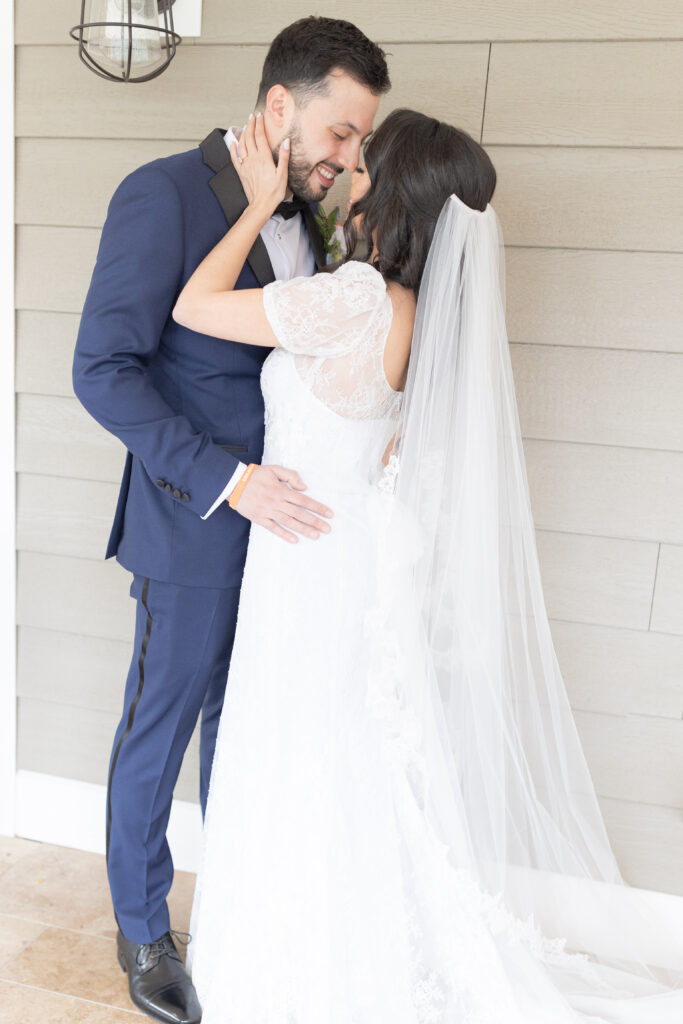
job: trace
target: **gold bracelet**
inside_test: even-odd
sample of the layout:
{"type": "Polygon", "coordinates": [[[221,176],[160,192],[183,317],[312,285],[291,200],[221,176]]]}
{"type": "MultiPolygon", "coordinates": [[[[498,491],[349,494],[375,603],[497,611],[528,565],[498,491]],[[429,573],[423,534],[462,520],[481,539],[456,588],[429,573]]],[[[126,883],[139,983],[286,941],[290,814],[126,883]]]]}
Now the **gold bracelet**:
{"type": "Polygon", "coordinates": [[[257,464],[249,464],[247,468],[242,475],[233,491],[232,491],[228,500],[230,507],[236,510],[238,502],[248,482],[257,466],[257,464]]]}

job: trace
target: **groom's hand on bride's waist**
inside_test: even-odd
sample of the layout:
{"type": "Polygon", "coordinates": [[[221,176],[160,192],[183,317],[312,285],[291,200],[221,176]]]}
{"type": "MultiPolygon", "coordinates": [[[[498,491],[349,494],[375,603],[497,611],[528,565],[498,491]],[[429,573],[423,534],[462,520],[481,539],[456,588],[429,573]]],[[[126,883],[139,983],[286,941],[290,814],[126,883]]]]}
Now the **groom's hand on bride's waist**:
{"type": "Polygon", "coordinates": [[[229,497],[229,505],[253,523],[262,526],[290,543],[298,543],[297,533],[311,539],[318,539],[321,533],[329,533],[331,528],[326,519],[333,516],[332,510],[303,494],[306,487],[297,472],[280,466],[260,466],[252,464],[246,470],[229,497]]]}

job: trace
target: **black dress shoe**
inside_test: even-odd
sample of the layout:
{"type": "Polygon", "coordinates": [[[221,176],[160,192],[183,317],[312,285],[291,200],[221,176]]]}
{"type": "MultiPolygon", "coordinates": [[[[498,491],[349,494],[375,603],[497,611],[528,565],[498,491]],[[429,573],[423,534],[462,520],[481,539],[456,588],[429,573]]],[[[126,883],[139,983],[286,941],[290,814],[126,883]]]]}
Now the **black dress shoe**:
{"type": "Polygon", "coordinates": [[[126,939],[119,929],[117,937],[117,954],[119,963],[123,971],[128,974],[130,998],[137,1007],[153,1019],[164,1024],[201,1024],[201,1010],[195,989],[185,970],[170,932],[165,933],[158,941],[145,944],[138,944],[126,939]]]}

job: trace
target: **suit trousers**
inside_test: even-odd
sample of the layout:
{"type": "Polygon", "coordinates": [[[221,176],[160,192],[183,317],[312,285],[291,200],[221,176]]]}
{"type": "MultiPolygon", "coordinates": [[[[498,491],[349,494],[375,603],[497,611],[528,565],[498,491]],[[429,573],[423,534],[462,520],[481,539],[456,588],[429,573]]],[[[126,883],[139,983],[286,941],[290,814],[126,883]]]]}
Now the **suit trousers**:
{"type": "Polygon", "coordinates": [[[218,589],[175,585],[134,575],[130,594],[137,601],[134,651],[127,679],[122,716],[115,735],[110,763],[107,796],[107,866],[114,911],[124,937],[139,944],[155,941],[170,928],[166,898],[173,880],[173,863],[166,836],[173,792],[189,741],[201,712],[200,757],[200,804],[205,813],[210,776],[236,626],[240,588],[218,589]]]}

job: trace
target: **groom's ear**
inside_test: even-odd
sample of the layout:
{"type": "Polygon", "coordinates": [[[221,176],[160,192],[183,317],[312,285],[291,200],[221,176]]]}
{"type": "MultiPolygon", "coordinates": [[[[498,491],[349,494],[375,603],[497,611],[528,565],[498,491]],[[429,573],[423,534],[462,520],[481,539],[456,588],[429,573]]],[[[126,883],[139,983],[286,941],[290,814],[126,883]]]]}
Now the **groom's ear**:
{"type": "Polygon", "coordinates": [[[276,129],[283,130],[286,124],[288,126],[293,110],[294,104],[291,92],[284,86],[277,84],[269,89],[266,99],[266,112],[271,122],[276,129]]]}

